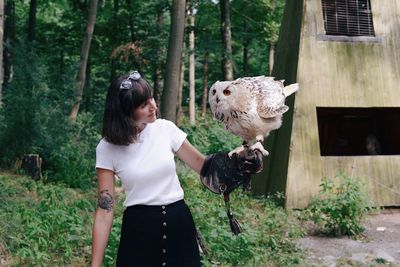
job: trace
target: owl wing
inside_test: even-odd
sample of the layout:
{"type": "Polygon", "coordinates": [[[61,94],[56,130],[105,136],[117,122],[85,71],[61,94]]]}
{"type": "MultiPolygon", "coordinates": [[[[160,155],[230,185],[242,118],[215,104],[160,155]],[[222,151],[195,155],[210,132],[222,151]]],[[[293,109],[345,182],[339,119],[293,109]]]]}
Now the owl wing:
{"type": "Polygon", "coordinates": [[[254,78],[253,82],[254,84],[254,96],[256,100],[257,104],[257,111],[260,117],[267,118],[272,118],[282,114],[288,111],[289,107],[284,104],[285,100],[284,87],[283,81],[277,81],[272,77],[259,76],[254,78]]]}

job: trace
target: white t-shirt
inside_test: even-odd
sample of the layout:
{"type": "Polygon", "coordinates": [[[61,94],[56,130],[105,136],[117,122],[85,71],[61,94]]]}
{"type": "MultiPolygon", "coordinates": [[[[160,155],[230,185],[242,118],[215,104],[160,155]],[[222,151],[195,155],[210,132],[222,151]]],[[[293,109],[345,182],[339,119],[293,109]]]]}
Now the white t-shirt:
{"type": "Polygon", "coordinates": [[[129,145],[116,145],[109,143],[103,138],[99,143],[96,149],[96,168],[112,170],[121,179],[122,185],[125,190],[126,198],[124,204],[126,206],[130,206],[138,204],[149,205],[166,205],[174,202],[183,199],[184,194],[176,173],[176,168],[174,158],[174,154],[181,146],[187,135],[173,123],[167,120],[162,119],[158,119],[153,123],[147,124],[138,137],[137,142],[129,145]]]}

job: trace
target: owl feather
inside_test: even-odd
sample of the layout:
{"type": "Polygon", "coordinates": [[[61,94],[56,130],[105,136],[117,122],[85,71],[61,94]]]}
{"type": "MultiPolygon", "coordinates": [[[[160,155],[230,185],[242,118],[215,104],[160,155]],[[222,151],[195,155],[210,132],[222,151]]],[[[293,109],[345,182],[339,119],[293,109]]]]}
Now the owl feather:
{"type": "MultiPolygon", "coordinates": [[[[228,131],[242,138],[246,145],[251,144],[255,139],[256,143],[250,149],[260,149],[265,156],[269,153],[260,145],[263,140],[271,131],[280,128],[282,121],[282,115],[290,108],[285,105],[285,98],[300,89],[297,83],[285,87],[283,80],[276,80],[272,77],[260,76],[255,77],[249,77],[239,78],[233,81],[218,81],[211,86],[209,93],[209,102],[213,117],[221,122],[228,131]]],[[[231,153],[239,152],[241,148],[236,151],[232,151],[231,153]]]]}

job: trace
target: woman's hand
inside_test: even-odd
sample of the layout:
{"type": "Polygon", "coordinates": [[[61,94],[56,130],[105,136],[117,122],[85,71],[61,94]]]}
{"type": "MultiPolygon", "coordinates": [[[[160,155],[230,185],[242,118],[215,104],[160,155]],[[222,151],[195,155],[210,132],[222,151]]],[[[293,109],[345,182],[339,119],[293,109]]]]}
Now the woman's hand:
{"type": "Polygon", "coordinates": [[[233,154],[231,158],[227,153],[218,153],[207,156],[207,157],[201,170],[200,175],[201,180],[206,187],[213,192],[218,194],[223,193],[229,193],[241,185],[247,186],[250,180],[250,176],[261,171],[263,167],[262,153],[258,150],[246,150],[239,154],[233,154]]]}

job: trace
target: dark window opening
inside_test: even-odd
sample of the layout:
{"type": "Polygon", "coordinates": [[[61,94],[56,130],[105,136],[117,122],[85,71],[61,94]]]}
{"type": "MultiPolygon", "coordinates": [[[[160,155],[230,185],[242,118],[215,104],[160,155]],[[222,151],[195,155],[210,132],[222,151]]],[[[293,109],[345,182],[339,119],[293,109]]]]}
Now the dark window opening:
{"type": "Polygon", "coordinates": [[[348,156],[371,155],[400,155],[400,108],[339,108],[317,107],[317,114],[319,137],[321,156],[348,156]]]}
{"type": "Polygon", "coordinates": [[[370,0],[322,0],[322,5],[325,30],[327,35],[363,36],[375,36],[373,24],[370,0]]]}

